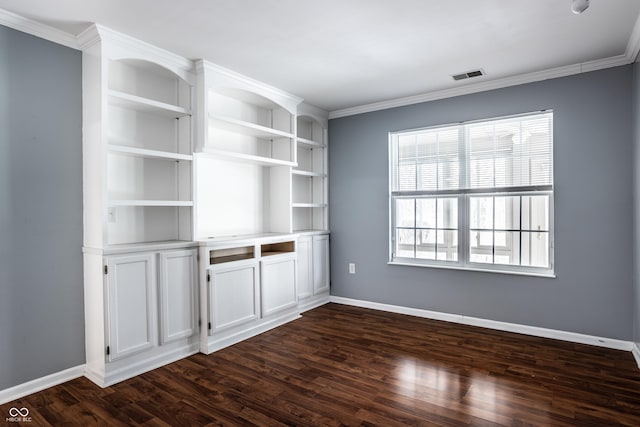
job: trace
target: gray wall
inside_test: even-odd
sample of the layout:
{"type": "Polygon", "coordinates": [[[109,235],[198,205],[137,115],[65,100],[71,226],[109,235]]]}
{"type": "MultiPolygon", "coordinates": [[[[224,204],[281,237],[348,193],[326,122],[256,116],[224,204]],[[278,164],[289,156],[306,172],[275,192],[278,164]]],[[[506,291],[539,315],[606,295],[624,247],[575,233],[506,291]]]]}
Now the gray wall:
{"type": "Polygon", "coordinates": [[[632,88],[633,98],[632,119],[633,123],[634,181],[634,274],[633,278],[634,290],[634,307],[635,311],[634,322],[634,341],[640,344],[640,266],[637,260],[640,256],[640,63],[633,64],[633,81],[632,88]]]}
{"type": "Polygon", "coordinates": [[[633,231],[632,199],[633,195],[631,65],[606,70],[331,120],[329,126],[330,153],[329,166],[330,179],[331,275],[332,295],[371,301],[627,340],[632,339],[633,309],[633,231]],[[555,265],[557,279],[551,279],[490,273],[388,265],[388,132],[398,130],[542,110],[554,109],[555,265]],[[347,262],[356,262],[357,274],[348,275],[347,262]]]}
{"type": "Polygon", "coordinates": [[[0,390],[84,363],[84,320],[81,247],[82,243],[82,213],[81,130],[82,111],[81,86],[81,52],[0,26],[0,390]]]}

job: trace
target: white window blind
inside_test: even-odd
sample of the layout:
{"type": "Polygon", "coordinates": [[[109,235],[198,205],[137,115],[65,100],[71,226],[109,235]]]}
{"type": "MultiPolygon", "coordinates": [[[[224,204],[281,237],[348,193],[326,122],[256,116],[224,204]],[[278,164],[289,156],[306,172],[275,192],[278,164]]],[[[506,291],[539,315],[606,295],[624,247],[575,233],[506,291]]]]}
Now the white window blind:
{"type": "Polygon", "coordinates": [[[394,192],[438,193],[453,190],[510,189],[522,187],[534,187],[542,190],[551,188],[553,175],[552,164],[552,112],[456,125],[394,134],[392,142],[394,164],[392,188],[394,192]]]}

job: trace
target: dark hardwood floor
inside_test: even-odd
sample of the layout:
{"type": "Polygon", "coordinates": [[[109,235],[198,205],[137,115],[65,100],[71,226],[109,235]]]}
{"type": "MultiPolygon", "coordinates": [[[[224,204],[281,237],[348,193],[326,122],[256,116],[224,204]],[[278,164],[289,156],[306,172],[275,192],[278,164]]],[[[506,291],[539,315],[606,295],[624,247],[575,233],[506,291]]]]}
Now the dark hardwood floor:
{"type": "Polygon", "coordinates": [[[208,356],[199,354],[102,390],[86,379],[81,378],[0,406],[1,422],[12,407],[29,409],[33,425],[44,426],[130,425],[185,426],[211,425],[320,426],[360,425],[399,426],[415,425],[460,426],[472,425],[541,426],[569,425],[586,426],[640,426],[640,372],[631,353],[333,304],[304,313],[303,318],[208,356]]]}

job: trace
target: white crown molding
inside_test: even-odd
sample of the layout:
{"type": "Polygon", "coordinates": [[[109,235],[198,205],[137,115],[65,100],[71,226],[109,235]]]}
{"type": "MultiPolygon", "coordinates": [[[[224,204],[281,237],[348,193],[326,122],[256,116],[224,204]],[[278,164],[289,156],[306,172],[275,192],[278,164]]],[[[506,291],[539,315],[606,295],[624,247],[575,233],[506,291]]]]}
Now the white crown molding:
{"type": "Polygon", "coordinates": [[[83,51],[88,49],[95,44],[99,42],[101,38],[97,25],[94,23],[87,28],[79,34],[76,37],[78,48],[83,51]]]}
{"type": "Polygon", "coordinates": [[[85,372],[85,365],[80,365],[52,374],[9,388],[0,391],[0,405],[4,404],[28,395],[54,386],[80,377],[84,376],[85,372]]]}
{"type": "Polygon", "coordinates": [[[280,89],[234,71],[203,59],[199,59],[195,61],[196,72],[201,73],[205,70],[222,75],[250,86],[255,86],[266,92],[269,92],[275,96],[288,98],[298,104],[302,102],[304,99],[280,89]]]}
{"type": "Polygon", "coordinates": [[[618,55],[613,57],[560,67],[504,78],[473,83],[460,87],[445,89],[412,96],[377,102],[333,111],[329,112],[329,119],[333,119],[343,117],[392,108],[459,96],[514,86],[593,71],[629,64],[634,61],[629,60],[626,55],[618,55]]]}
{"type": "Polygon", "coordinates": [[[34,20],[27,18],[0,8],[0,24],[13,29],[36,36],[73,49],[78,49],[77,41],[75,36],[71,34],[52,27],[34,20]]]}
{"type": "Polygon", "coordinates": [[[634,62],[639,59],[640,47],[640,14],[636,21],[626,48],[625,55],[629,62],[634,62]]]}
{"type": "Polygon", "coordinates": [[[632,351],[634,346],[633,342],[607,338],[551,329],[505,322],[453,314],[399,306],[340,297],[331,296],[331,302],[341,304],[373,309],[431,319],[486,328],[491,329],[565,341],[627,351],[632,351]]]}

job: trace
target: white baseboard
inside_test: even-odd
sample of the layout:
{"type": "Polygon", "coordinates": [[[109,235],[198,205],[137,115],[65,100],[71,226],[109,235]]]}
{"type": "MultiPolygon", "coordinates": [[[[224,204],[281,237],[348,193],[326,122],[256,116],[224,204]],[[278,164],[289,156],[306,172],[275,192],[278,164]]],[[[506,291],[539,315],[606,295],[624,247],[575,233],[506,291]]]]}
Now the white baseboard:
{"type": "Polygon", "coordinates": [[[84,376],[85,372],[85,365],[80,365],[21,384],[0,391],[0,405],[4,404],[28,395],[54,386],[80,377],[84,376]]]}
{"type": "Polygon", "coordinates": [[[330,302],[330,297],[328,293],[325,295],[317,295],[301,301],[299,301],[298,306],[300,313],[303,313],[328,303],[330,302]]]}
{"type": "MultiPolygon", "coordinates": [[[[634,342],[613,339],[557,330],[498,321],[466,316],[386,304],[340,297],[331,296],[331,302],[341,304],[373,309],[425,318],[481,327],[504,331],[577,343],[628,351],[632,351],[634,342]]],[[[636,361],[640,356],[639,350],[636,361]]]]}
{"type": "Polygon", "coordinates": [[[640,343],[632,343],[633,347],[632,349],[632,353],[634,357],[639,369],[640,369],[640,343]]]}
{"type": "Polygon", "coordinates": [[[207,355],[255,336],[297,319],[301,317],[297,311],[290,314],[288,314],[275,318],[263,323],[260,323],[247,329],[244,329],[229,335],[225,334],[219,334],[222,336],[217,336],[215,335],[208,337],[208,342],[206,348],[206,353],[207,355]]]}

